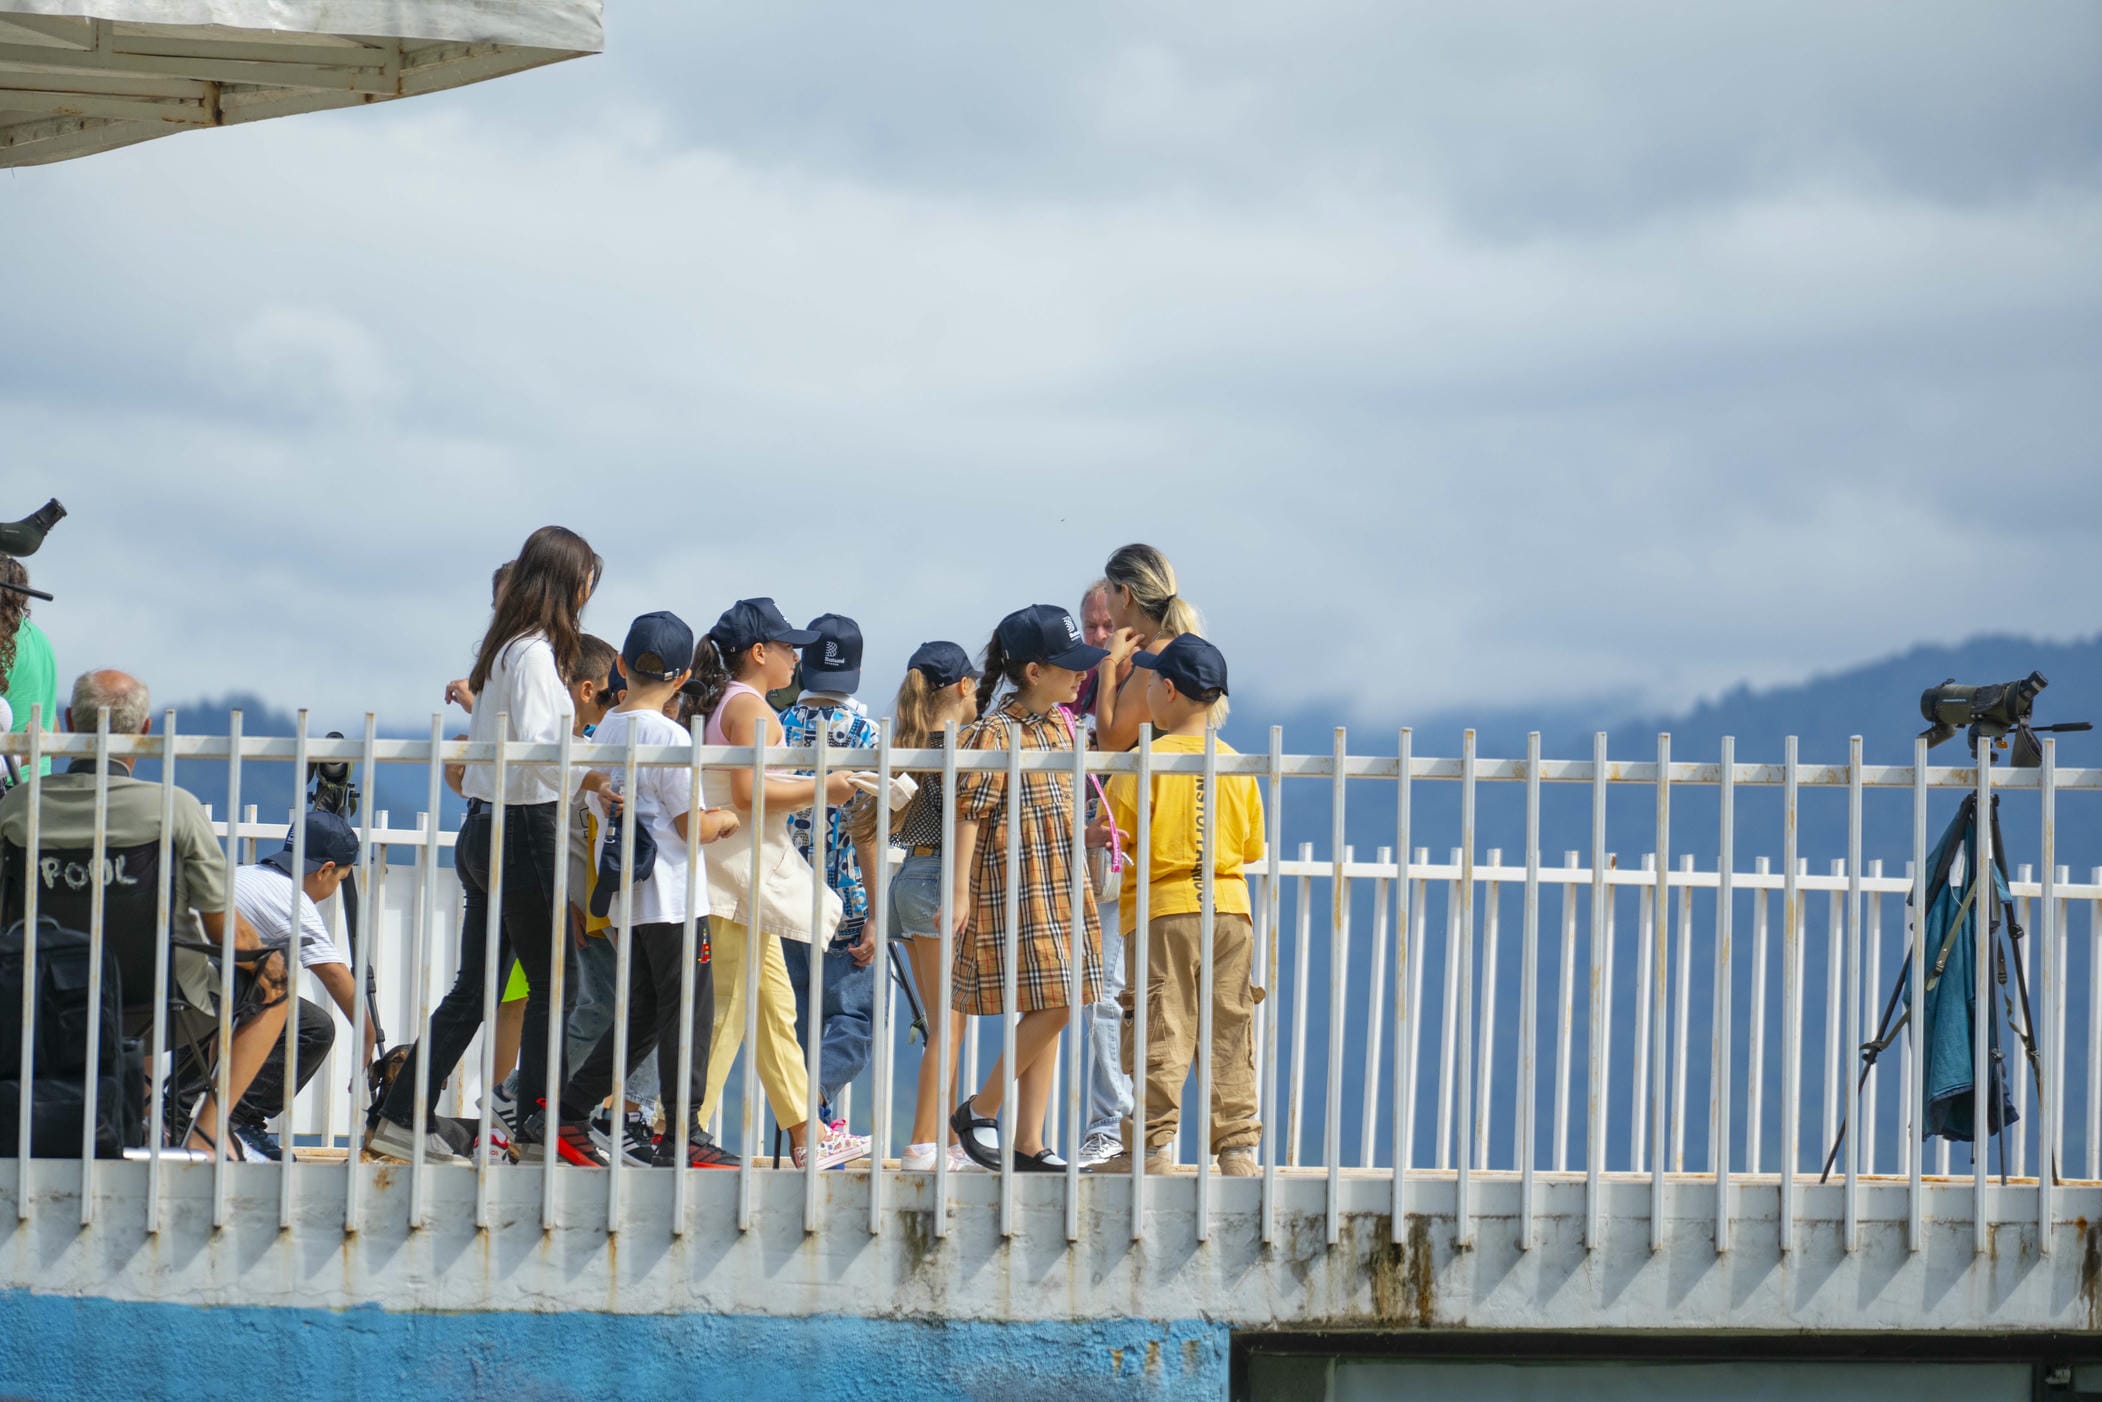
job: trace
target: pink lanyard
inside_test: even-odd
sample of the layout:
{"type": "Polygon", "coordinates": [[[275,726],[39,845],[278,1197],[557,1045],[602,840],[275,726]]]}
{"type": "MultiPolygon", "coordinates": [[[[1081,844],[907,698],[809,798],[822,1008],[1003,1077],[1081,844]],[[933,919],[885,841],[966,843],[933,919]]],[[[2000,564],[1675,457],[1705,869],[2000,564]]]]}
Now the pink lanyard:
{"type": "MultiPolygon", "coordinates": [[[[1089,774],[1089,783],[1100,805],[1105,820],[1109,823],[1111,840],[1110,849],[1112,872],[1121,872],[1125,864],[1121,833],[1115,821],[1103,786],[1098,776],[1089,774]]],[[[1067,727],[1070,741],[1078,748],[1078,729],[1076,719],[1067,707],[1061,704],[1053,708],[1067,727]]]]}

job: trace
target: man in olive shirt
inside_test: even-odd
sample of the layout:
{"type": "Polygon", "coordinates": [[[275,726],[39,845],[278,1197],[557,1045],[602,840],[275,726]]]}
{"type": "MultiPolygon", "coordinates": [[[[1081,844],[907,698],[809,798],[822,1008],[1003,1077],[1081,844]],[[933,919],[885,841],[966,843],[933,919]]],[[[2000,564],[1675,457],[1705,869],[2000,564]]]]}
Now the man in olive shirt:
{"type": "MultiPolygon", "coordinates": [[[[171,935],[178,940],[223,944],[231,867],[197,798],[179,788],[173,795],[171,935]]],[[[284,957],[275,951],[265,954],[252,977],[244,971],[237,978],[237,989],[250,982],[265,1007],[238,1019],[233,1028],[230,1064],[232,1097],[237,1104],[283,1030],[286,1019],[284,957]]],[[[39,851],[87,849],[94,839],[95,760],[82,756],[41,782],[39,851]]],[[[150,733],[150,696],[144,683],[120,671],[84,673],[74,685],[63,723],[70,733],[94,733],[99,713],[107,708],[112,736],[150,733]]],[[[162,786],[132,778],[130,760],[113,756],[109,761],[105,838],[107,850],[134,848],[161,838],[162,786]]],[[[203,951],[177,945],[169,962],[169,983],[191,1007],[169,1031],[182,1042],[210,1034],[216,1024],[221,976],[203,951]]],[[[31,792],[25,783],[0,798],[0,842],[26,851],[31,792]]],[[[215,1097],[208,1092],[198,1103],[187,1145],[210,1151],[223,1139],[230,1155],[241,1156],[237,1144],[221,1134],[215,1097]]],[[[234,944],[237,950],[264,950],[256,930],[235,914],[234,944]]],[[[64,874],[48,869],[27,874],[54,891],[64,874]]]]}

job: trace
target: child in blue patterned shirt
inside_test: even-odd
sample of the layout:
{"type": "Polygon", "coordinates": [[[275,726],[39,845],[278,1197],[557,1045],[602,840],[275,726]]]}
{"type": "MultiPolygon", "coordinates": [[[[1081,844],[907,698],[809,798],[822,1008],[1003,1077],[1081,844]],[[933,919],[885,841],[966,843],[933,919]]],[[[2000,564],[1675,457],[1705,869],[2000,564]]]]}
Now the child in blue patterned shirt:
{"type": "MultiPolygon", "coordinates": [[[[872,1048],[873,944],[868,935],[868,894],[842,807],[833,807],[795,811],[787,821],[798,850],[817,868],[813,821],[825,823],[822,867],[827,883],[841,898],[844,912],[835,938],[823,957],[819,1077],[823,1123],[833,1125],[838,1094],[867,1066],[872,1048]]],[[[859,687],[863,643],[859,627],[851,618],[827,613],[809,623],[818,640],[803,649],[803,694],[780,718],[787,746],[814,746],[821,726],[832,748],[874,748],[879,729],[854,693],[859,687]]],[[[797,1035],[807,1048],[809,1033],[809,961],[803,951],[791,949],[786,968],[795,991],[797,1035]]]]}

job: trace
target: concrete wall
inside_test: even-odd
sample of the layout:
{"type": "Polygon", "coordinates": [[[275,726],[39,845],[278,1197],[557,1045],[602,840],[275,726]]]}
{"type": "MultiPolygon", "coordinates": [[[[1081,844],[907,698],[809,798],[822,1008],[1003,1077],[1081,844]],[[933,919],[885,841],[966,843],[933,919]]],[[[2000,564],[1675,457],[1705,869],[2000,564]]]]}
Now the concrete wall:
{"type": "MultiPolygon", "coordinates": [[[[758,1215],[749,1233],[735,1227],[736,1174],[695,1174],[686,1232],[672,1234],[669,1173],[626,1172],[620,1230],[607,1234],[605,1172],[560,1171],[554,1230],[541,1231],[539,1172],[492,1170],[491,1229],[475,1230],[473,1170],[427,1169],[430,1225],[410,1231],[407,1170],[364,1165],[360,1230],[344,1234],[345,1169],[299,1165],[290,1230],[278,1228],[282,1173],[266,1166],[233,1166],[229,1225],[213,1230],[206,1166],[168,1166],[162,1231],[144,1232],[144,1165],[97,1165],[94,1226],[81,1228],[77,1164],[32,1162],[27,1222],[19,1222],[14,1184],[0,1186],[0,1395],[144,1396],[171,1365],[299,1380],[298,1396],[354,1390],[402,1398],[497,1389],[568,1396],[550,1381],[620,1358],[647,1378],[822,1383],[893,1375],[925,1383],[928,1396],[1225,1396],[1229,1333],[1236,1329],[2051,1332],[2102,1328],[2102,1188],[2063,1189],[2048,1254],[2039,1251],[2032,1188],[1994,1189],[1991,1250],[1973,1253],[1968,1184],[1931,1185],[1925,1250],[1906,1250],[1903,1185],[1866,1185],[1860,1249],[1841,1249],[1839,1188],[1805,1188],[1791,1252],[1781,1253],[1773,1182],[1742,1184],[1731,1251],[1714,1251],[1712,1185],[1694,1178],[1671,1186],[1663,1251],[1650,1252],[1647,1180],[1608,1183],[1606,1240],[1597,1252],[1583,1248],[1581,1180],[1544,1185],[1536,1242],[1520,1250],[1515,1182],[1479,1181],[1476,1245],[1457,1249],[1451,1181],[1415,1182],[1401,1242],[1392,1240],[1389,1179],[1354,1175],[1343,1180],[1339,1243],[1328,1245],[1325,1178],[1280,1178],[1275,1242],[1260,1241],[1259,1180],[1218,1180],[1210,1240],[1198,1241],[1192,1178],[1150,1183],[1146,1241],[1132,1241],[1128,1179],[1084,1179],[1079,1241],[1066,1241],[1062,1179],[1018,1178],[1017,1235],[999,1234],[996,1178],[954,1179],[951,1236],[937,1241],[924,1178],[895,1175],[881,1234],[869,1234],[866,1174],[823,1175],[816,1232],[804,1231],[801,1176],[758,1172],[758,1215]]],[[[580,1379],[573,1395],[605,1395],[604,1384],[580,1379]]]]}

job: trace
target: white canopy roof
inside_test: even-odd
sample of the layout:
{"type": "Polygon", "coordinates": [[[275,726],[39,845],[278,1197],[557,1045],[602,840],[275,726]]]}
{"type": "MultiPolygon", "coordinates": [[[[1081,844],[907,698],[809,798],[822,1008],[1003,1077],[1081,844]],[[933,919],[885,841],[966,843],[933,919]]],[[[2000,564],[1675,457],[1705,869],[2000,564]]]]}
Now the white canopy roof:
{"type": "Polygon", "coordinates": [[[603,49],[602,0],[0,0],[0,167],[53,162],[188,130],[417,95],[511,73],[603,49]]]}

